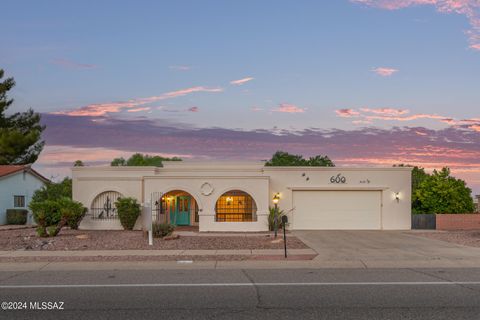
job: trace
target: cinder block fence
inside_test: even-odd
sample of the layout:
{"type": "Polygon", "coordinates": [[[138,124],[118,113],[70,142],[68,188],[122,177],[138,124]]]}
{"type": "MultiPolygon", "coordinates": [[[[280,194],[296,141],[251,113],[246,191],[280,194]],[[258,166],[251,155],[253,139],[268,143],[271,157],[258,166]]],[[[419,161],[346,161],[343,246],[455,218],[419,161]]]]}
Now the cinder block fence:
{"type": "Polygon", "coordinates": [[[425,229],[448,230],[480,230],[480,214],[476,213],[472,214],[416,214],[412,215],[412,229],[425,229]]]}
{"type": "Polygon", "coordinates": [[[436,229],[439,230],[480,230],[480,214],[437,214],[436,217],[436,229]]]}

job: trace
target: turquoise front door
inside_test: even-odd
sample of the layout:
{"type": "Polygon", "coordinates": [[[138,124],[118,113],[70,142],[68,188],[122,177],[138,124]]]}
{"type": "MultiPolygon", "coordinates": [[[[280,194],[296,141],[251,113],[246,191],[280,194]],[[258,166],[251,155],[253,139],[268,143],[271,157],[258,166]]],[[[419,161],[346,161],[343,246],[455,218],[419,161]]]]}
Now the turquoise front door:
{"type": "Polygon", "coordinates": [[[171,224],[182,226],[180,225],[190,225],[190,196],[177,196],[172,204],[170,215],[170,220],[171,224]]]}

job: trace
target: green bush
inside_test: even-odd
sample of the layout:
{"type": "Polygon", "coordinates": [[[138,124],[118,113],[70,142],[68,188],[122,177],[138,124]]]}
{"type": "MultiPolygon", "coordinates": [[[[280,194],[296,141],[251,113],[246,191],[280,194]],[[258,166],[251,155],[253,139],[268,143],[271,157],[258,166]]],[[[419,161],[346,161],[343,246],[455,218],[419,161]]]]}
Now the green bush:
{"type": "Polygon", "coordinates": [[[73,229],[78,228],[78,225],[85,214],[87,209],[80,203],[65,197],[54,200],[32,201],[29,206],[33,213],[34,220],[38,224],[37,231],[38,235],[42,237],[52,236],[53,237],[57,235],[64,226],[68,225],[73,229]]]}
{"type": "Polygon", "coordinates": [[[115,204],[120,221],[121,224],[125,230],[132,230],[141,212],[140,205],[135,198],[128,197],[126,198],[118,198],[115,204]]]}
{"type": "Polygon", "coordinates": [[[31,201],[29,206],[32,211],[34,220],[38,225],[39,227],[43,227],[45,228],[49,226],[56,225],[60,222],[61,218],[61,214],[58,201],[53,200],[46,200],[42,201],[31,201]]]}
{"type": "Polygon", "coordinates": [[[434,170],[432,174],[425,176],[416,189],[413,197],[416,201],[413,213],[457,214],[470,213],[474,213],[474,203],[471,195],[472,191],[463,180],[454,177],[450,175],[450,169],[446,167],[439,171],[434,170]]]}
{"type": "Polygon", "coordinates": [[[22,225],[26,224],[27,220],[28,210],[24,209],[7,209],[6,212],[7,224],[12,225],[22,225]]]}
{"type": "MultiPolygon", "coordinates": [[[[268,222],[269,230],[272,231],[274,230],[274,226],[275,208],[273,207],[269,207],[269,211],[268,222]]],[[[281,229],[282,227],[282,216],[286,215],[285,211],[283,210],[278,209],[277,216],[278,229],[281,229]]]]}
{"type": "Polygon", "coordinates": [[[66,225],[73,229],[77,230],[81,221],[87,212],[87,208],[83,207],[83,205],[79,202],[72,200],[68,198],[62,198],[57,201],[59,205],[61,214],[66,220],[66,225]]]}
{"type": "Polygon", "coordinates": [[[152,231],[153,237],[159,238],[163,238],[164,237],[172,234],[175,229],[175,226],[171,224],[165,223],[159,223],[157,222],[152,224],[152,231]]]}

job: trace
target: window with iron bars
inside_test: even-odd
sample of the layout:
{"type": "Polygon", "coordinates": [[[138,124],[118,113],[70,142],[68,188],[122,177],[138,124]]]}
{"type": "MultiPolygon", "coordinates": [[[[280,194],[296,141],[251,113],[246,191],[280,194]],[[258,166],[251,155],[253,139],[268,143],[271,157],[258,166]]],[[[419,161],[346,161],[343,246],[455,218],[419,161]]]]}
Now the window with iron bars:
{"type": "Polygon", "coordinates": [[[89,214],[91,215],[92,219],[99,219],[103,220],[118,219],[117,210],[115,204],[118,198],[122,197],[121,193],[114,191],[108,191],[97,195],[92,203],[89,214]]]}
{"type": "Polygon", "coordinates": [[[251,196],[247,193],[242,191],[237,190],[233,190],[225,193],[217,200],[215,208],[217,222],[251,222],[257,220],[256,214],[257,208],[255,202],[251,196]]]}

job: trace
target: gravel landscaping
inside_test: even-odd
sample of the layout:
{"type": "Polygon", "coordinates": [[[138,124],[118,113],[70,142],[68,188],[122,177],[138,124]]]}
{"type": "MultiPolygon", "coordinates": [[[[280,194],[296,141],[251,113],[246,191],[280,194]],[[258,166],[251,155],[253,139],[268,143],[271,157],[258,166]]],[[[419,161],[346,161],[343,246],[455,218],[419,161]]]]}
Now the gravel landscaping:
{"type": "Polygon", "coordinates": [[[428,238],[450,242],[462,245],[476,247],[480,247],[480,230],[471,230],[467,231],[442,231],[420,232],[415,232],[414,235],[422,236],[428,238]]]}
{"type": "MultiPolygon", "coordinates": [[[[182,236],[178,239],[172,240],[154,239],[153,246],[149,246],[146,239],[141,231],[100,231],[72,230],[64,229],[57,237],[51,238],[41,238],[37,236],[34,228],[27,229],[7,230],[0,230],[0,250],[110,250],[147,249],[154,250],[164,249],[171,250],[195,250],[250,249],[283,249],[283,241],[274,241],[273,235],[251,235],[247,236],[237,235],[229,235],[228,237],[212,235],[192,236],[182,236]]],[[[293,249],[304,249],[308,247],[296,237],[289,235],[287,239],[288,248],[293,249]]]]}

